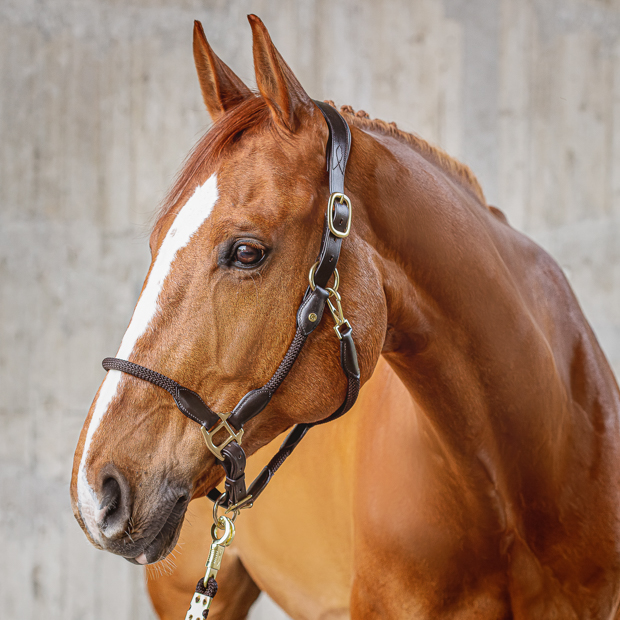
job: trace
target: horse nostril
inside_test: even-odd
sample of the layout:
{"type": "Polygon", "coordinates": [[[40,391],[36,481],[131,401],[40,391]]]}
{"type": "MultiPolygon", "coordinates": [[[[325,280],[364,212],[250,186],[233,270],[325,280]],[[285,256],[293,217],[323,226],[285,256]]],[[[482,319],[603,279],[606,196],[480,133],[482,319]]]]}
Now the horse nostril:
{"type": "Polygon", "coordinates": [[[111,477],[103,482],[101,490],[101,510],[105,512],[103,516],[104,522],[109,517],[113,516],[114,512],[118,508],[121,501],[121,489],[119,484],[115,478],[111,477]]]}
{"type": "Polygon", "coordinates": [[[123,475],[114,466],[109,465],[106,469],[100,489],[100,507],[97,519],[99,528],[106,538],[111,539],[121,538],[127,534],[131,509],[131,502],[129,485],[123,475]]]}

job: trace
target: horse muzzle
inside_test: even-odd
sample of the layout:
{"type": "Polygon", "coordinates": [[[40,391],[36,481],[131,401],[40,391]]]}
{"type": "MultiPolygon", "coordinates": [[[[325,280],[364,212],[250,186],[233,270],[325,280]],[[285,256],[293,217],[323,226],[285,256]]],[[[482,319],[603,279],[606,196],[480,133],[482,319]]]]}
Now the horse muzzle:
{"type": "Polygon", "coordinates": [[[138,499],[123,473],[113,463],[108,463],[102,470],[98,477],[99,483],[94,489],[90,489],[88,501],[79,503],[79,513],[84,529],[97,547],[124,557],[133,563],[144,564],[156,562],[164,558],[174,547],[177,542],[184,516],[191,497],[190,490],[165,482],[155,491],[138,499]]]}

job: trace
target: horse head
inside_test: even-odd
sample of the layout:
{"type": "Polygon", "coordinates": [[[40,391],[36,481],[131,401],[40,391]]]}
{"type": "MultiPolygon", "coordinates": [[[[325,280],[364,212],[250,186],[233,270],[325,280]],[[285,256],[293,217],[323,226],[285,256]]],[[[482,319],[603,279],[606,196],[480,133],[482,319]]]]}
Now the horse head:
{"type": "MultiPolygon", "coordinates": [[[[194,56],[203,98],[214,123],[187,160],[160,213],[150,239],[152,261],[137,304],[116,356],[154,370],[195,391],[213,411],[229,412],[246,392],[266,384],[280,363],[296,333],[296,314],[308,285],[308,274],[319,248],[329,193],[326,160],[328,130],[325,121],[273,44],[260,19],[250,16],[258,93],[253,92],[213,53],[198,22],[194,30],[194,56]]],[[[116,370],[109,370],[92,404],[75,453],[70,495],[76,518],[93,544],[142,565],[160,560],[174,548],[189,500],[214,488],[224,475],[218,460],[208,451],[196,424],[180,414],[170,395],[150,383],[116,370]]],[[[310,423],[326,418],[341,402],[348,385],[340,369],[338,343],[326,314],[268,406],[246,425],[242,445],[249,455],[298,422],[310,423]]],[[[370,376],[380,354],[386,331],[386,301],[372,251],[364,238],[371,226],[360,208],[339,260],[340,293],[355,334],[362,382],[370,376]]],[[[346,188],[353,204],[363,204],[363,194],[357,178],[346,188]]],[[[355,141],[350,161],[367,156],[355,141]]]]}

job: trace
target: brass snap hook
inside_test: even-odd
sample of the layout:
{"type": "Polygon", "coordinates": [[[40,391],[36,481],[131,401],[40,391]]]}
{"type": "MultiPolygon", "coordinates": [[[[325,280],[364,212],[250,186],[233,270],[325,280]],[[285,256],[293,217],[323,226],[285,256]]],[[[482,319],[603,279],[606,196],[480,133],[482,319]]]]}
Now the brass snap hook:
{"type": "Polygon", "coordinates": [[[340,332],[340,327],[345,326],[351,328],[350,324],[344,316],[341,301],[341,297],[337,290],[328,287],[329,296],[327,300],[327,304],[329,308],[335,323],[334,329],[340,341],[342,339],[342,335],[340,332]],[[332,297],[335,301],[332,302],[332,297]]]}
{"type": "Polygon", "coordinates": [[[213,544],[221,546],[229,546],[232,542],[235,535],[234,520],[224,515],[219,517],[218,522],[213,524],[211,527],[211,532],[213,544]],[[220,529],[224,531],[221,536],[217,536],[217,530],[220,529]]]}

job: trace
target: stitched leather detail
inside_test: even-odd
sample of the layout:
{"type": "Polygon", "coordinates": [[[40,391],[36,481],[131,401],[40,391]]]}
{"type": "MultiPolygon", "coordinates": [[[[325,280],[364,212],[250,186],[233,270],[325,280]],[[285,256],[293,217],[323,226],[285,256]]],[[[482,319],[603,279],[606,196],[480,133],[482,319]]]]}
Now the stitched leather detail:
{"type": "Polygon", "coordinates": [[[229,457],[225,460],[224,469],[225,467],[226,476],[231,479],[237,479],[244,473],[246,465],[246,455],[240,445],[233,441],[224,448],[222,450],[222,455],[229,457]]]}
{"type": "Polygon", "coordinates": [[[306,337],[320,324],[325,307],[325,304],[329,294],[325,289],[317,286],[314,291],[307,292],[307,296],[301,304],[297,314],[297,324],[306,337]],[[311,321],[311,314],[313,316],[311,321]]]}
{"type": "Polygon", "coordinates": [[[244,424],[263,410],[267,405],[271,399],[273,392],[271,392],[265,387],[248,392],[239,402],[235,407],[231,415],[227,421],[239,431],[244,424]]]}
{"type": "Polygon", "coordinates": [[[235,504],[246,496],[245,472],[246,460],[246,456],[244,450],[234,441],[221,450],[224,457],[224,461],[223,465],[226,473],[225,488],[227,495],[227,501],[228,505],[235,504]]]}
{"type": "Polygon", "coordinates": [[[182,413],[206,427],[208,429],[215,425],[221,419],[207,406],[199,395],[191,390],[179,385],[176,392],[173,396],[175,403],[182,413]]]}
{"type": "Polygon", "coordinates": [[[341,340],[341,346],[340,350],[341,356],[341,365],[347,374],[357,376],[359,379],[360,374],[356,350],[352,337],[352,329],[348,328],[346,332],[341,332],[342,339],[341,340]]]}
{"type": "MultiPolygon", "coordinates": [[[[344,193],[345,170],[350,150],[351,136],[348,125],[342,116],[328,104],[316,100],[314,101],[325,118],[330,130],[330,136],[327,146],[327,169],[329,173],[329,193],[344,193]]],[[[342,239],[330,233],[327,223],[327,217],[332,217],[332,213],[326,213],[323,236],[318,258],[319,264],[315,272],[315,283],[322,288],[326,288],[330,279],[334,272],[340,255],[342,239]]],[[[336,204],[334,219],[334,227],[341,232],[345,231],[349,215],[346,205],[336,204]]]]}
{"type": "Polygon", "coordinates": [[[351,140],[351,134],[348,125],[342,116],[330,105],[320,101],[313,101],[320,110],[327,122],[330,128],[330,139],[327,146],[327,153],[329,176],[330,192],[344,193],[344,188],[345,170],[350,150],[351,140]]]}

